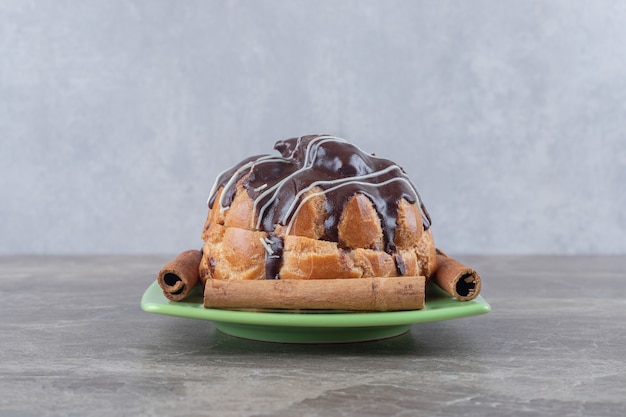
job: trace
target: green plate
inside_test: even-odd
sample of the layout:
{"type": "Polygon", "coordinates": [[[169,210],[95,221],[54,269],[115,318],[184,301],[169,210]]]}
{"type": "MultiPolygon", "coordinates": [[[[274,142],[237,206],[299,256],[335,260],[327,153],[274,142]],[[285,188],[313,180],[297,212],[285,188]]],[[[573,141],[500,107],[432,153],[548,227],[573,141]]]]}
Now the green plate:
{"type": "Polygon", "coordinates": [[[339,343],[368,341],[382,339],[400,335],[408,331],[413,324],[454,319],[488,313],[492,307],[479,295],[475,300],[462,302],[454,299],[434,285],[426,284],[426,307],[420,310],[385,312],[354,312],[319,310],[286,311],[282,310],[204,309],[201,291],[192,294],[183,302],[173,302],[164,297],[156,280],[146,290],[141,300],[141,308],[147,312],[165,315],[213,321],[217,329],[224,333],[238,337],[263,341],[287,343],[339,343]]]}

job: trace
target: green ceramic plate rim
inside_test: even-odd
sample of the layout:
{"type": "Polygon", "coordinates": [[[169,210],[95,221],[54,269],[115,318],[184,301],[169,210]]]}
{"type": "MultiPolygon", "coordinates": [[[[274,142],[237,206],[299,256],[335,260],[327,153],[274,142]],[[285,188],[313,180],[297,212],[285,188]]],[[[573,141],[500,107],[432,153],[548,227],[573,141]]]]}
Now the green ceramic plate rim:
{"type": "Polygon", "coordinates": [[[233,323],[253,325],[305,327],[370,327],[404,325],[440,321],[485,314],[490,311],[491,307],[481,295],[471,301],[457,301],[433,285],[427,284],[426,307],[422,310],[383,312],[346,312],[334,311],[330,312],[308,311],[248,311],[242,310],[208,309],[204,308],[200,294],[192,295],[188,301],[176,302],[170,301],[164,297],[158,284],[155,280],[145,291],[141,300],[141,307],[145,312],[171,316],[213,321],[219,323],[233,323]]]}

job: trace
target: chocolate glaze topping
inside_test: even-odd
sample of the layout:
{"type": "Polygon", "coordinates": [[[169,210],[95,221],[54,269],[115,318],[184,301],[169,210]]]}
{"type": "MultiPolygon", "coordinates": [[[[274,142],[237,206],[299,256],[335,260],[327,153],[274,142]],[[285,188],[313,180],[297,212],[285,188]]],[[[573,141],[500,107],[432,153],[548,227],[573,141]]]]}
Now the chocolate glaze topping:
{"type": "MultiPolygon", "coordinates": [[[[430,217],[423,204],[416,189],[402,168],[390,161],[366,153],[343,139],[325,135],[311,135],[279,141],[273,146],[282,156],[264,155],[249,157],[218,176],[210,195],[208,203],[210,207],[218,203],[221,210],[227,209],[233,201],[237,183],[245,176],[244,186],[253,201],[258,223],[250,225],[251,229],[268,231],[266,266],[267,278],[277,278],[282,250],[282,241],[273,234],[277,223],[290,229],[292,220],[305,199],[304,193],[318,186],[326,196],[326,209],[328,216],[325,222],[325,240],[338,241],[337,228],[344,205],[358,192],[370,198],[379,216],[384,237],[384,251],[395,255],[394,235],[399,201],[404,198],[410,203],[418,203],[421,210],[424,229],[429,229],[431,222],[430,217]],[[223,190],[219,201],[215,201],[217,192],[223,186],[223,190]]],[[[397,272],[402,272],[404,265],[400,261],[397,272]]]]}

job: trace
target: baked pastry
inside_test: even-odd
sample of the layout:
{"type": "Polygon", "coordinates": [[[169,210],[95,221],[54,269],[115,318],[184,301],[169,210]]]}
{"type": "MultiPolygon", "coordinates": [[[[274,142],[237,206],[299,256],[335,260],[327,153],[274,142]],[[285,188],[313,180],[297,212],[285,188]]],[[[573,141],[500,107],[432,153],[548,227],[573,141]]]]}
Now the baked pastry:
{"type": "Polygon", "coordinates": [[[366,153],[346,140],[326,135],[312,135],[278,141],[274,147],[281,155],[264,155],[247,158],[219,175],[210,193],[208,201],[209,210],[202,234],[204,243],[199,271],[202,283],[209,278],[239,280],[268,279],[306,279],[417,276],[430,277],[436,269],[436,252],[430,228],[431,220],[416,189],[402,168],[390,161],[366,153]]]}

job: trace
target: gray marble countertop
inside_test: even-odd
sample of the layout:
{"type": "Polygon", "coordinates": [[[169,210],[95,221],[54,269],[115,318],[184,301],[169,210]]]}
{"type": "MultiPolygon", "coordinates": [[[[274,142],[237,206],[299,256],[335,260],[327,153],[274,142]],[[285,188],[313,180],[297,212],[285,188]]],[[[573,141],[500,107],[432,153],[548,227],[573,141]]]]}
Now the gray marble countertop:
{"type": "Polygon", "coordinates": [[[382,341],[332,345],[288,345],[238,339],[218,332],[211,322],[149,314],[140,309],[140,297],[169,256],[0,256],[0,416],[90,416],[103,415],[162,416],[412,416],[417,415],[452,416],[622,416],[626,405],[626,256],[472,256],[458,257],[482,273],[483,295],[492,306],[490,314],[447,321],[415,325],[408,334],[382,341]]]}

